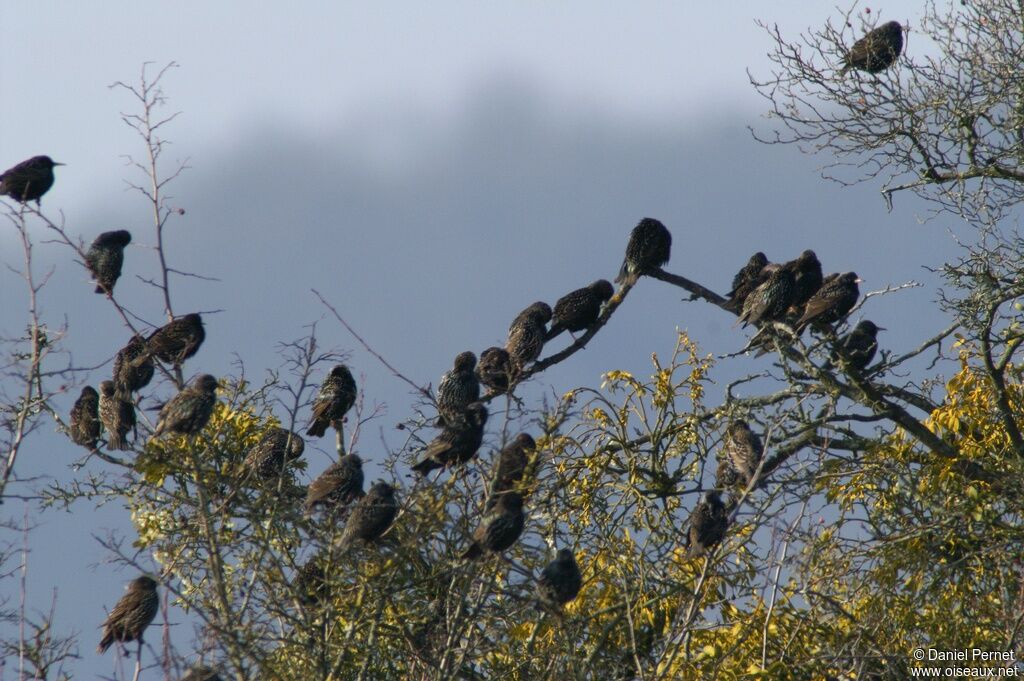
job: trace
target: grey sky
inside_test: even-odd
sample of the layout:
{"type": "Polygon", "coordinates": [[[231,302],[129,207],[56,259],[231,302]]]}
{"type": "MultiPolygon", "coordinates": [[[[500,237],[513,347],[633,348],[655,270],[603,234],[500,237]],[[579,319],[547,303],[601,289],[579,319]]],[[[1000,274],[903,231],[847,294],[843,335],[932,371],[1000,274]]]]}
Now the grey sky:
{"type": "MultiPolygon", "coordinates": [[[[752,21],[769,15],[790,35],[829,16],[828,6],[810,15],[806,3],[509,3],[393,4],[386,7],[313,3],[252,9],[241,3],[14,3],[0,9],[0,167],[42,152],[68,163],[42,204],[49,214],[63,209],[70,232],[89,240],[102,230],[127,227],[136,235],[118,291],[128,305],[156,323],[161,313],[156,297],[133,277],[154,271],[144,203],[124,189],[122,154],[141,151],[116,114],[132,104],[107,84],[136,78],[142,60],[182,64],[165,82],[171,109],[185,112],[170,128],[169,160],[189,158],[193,167],[172,191],[187,214],[173,224],[169,254],[182,267],[221,279],[221,283],[180,282],[176,310],[224,308],[207,319],[208,342],[186,370],[227,374],[236,350],[255,376],[276,365],[275,342],[295,338],[324,313],[309,290],[316,287],[382,352],[418,381],[436,381],[458,351],[501,343],[509,319],[525,305],[616,274],[631,226],[646,214],[663,220],[675,236],[670,269],[722,292],[735,269],[758,248],[779,261],[814,247],[827,271],[857,269],[868,290],[927,276],[919,266],[939,262],[954,250],[940,223],[918,226],[913,201],[902,201],[888,214],[872,184],[845,190],[816,177],[816,159],[753,142],[745,125],[764,126],[744,69],[765,73],[768,40],[752,21]]],[[[48,513],[32,537],[29,608],[47,608],[52,586],[60,586],[58,626],[82,633],[77,676],[110,674],[113,656],[95,656],[96,628],[131,574],[99,574],[89,567],[104,558],[90,531],[129,527],[123,510],[79,507],[72,514],[48,513]]],[[[647,373],[650,353],[671,351],[675,327],[686,328],[708,353],[735,352],[746,337],[731,328],[732,318],[659,282],[643,281],[587,350],[536,381],[535,392],[598,384],[600,373],[613,367],[647,373]]],[[[62,247],[40,246],[38,265],[58,267],[43,306],[51,323],[68,313],[76,364],[107,360],[126,338],[113,311],[62,247]]],[[[942,322],[926,305],[936,297],[931,279],[927,288],[872,301],[865,312],[887,329],[882,345],[904,350],[942,322]]],[[[390,405],[379,426],[387,430],[407,412],[408,388],[392,378],[329,319],[319,326],[324,343],[350,349],[368,398],[390,405]]],[[[61,475],[81,452],[61,437],[36,437],[19,465],[18,475],[61,475]]],[[[0,332],[8,336],[23,329],[24,294],[13,274],[0,272],[0,332]]],[[[914,20],[921,11],[914,2],[889,3],[882,17],[914,20]]],[[[767,361],[738,358],[718,378],[735,375],[767,361]]],[[[0,231],[4,262],[17,262],[10,227],[0,231]]],[[[307,450],[314,474],[327,464],[327,455],[307,450]]],[[[19,517],[22,509],[10,504],[3,517],[19,517]]]]}

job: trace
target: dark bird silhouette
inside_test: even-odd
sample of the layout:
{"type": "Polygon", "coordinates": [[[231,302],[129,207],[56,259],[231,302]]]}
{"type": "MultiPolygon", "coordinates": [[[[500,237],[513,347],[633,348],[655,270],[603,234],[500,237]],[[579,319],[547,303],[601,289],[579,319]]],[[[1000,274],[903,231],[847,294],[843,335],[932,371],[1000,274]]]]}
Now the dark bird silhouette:
{"type": "Polygon", "coordinates": [[[138,640],[141,646],[144,629],[154,620],[159,608],[159,600],[156,581],[148,576],[141,576],[129,583],[127,591],[110,612],[103,625],[104,633],[97,649],[102,655],[115,641],[126,642],[138,640]]]}
{"type": "Polygon", "coordinates": [[[312,437],[320,437],[324,436],[328,427],[332,425],[337,429],[346,413],[354,406],[357,396],[357,386],[355,380],[347,366],[339,364],[333,368],[323,382],[312,407],[312,418],[306,434],[312,437]]]}
{"type": "Polygon", "coordinates": [[[127,440],[127,435],[136,427],[136,418],[134,404],[117,390],[113,381],[106,380],[100,383],[99,410],[100,419],[106,431],[108,448],[119,450],[131,450],[127,440]]]}
{"type": "Polygon", "coordinates": [[[858,285],[862,280],[853,272],[849,272],[833,277],[831,276],[805,305],[804,312],[796,324],[796,330],[798,334],[809,324],[826,325],[841,321],[849,314],[859,298],[859,289],[858,285]]]}
{"type": "Polygon", "coordinates": [[[444,425],[449,419],[457,418],[466,408],[469,404],[479,399],[480,393],[479,380],[475,372],[477,361],[476,355],[469,350],[458,354],[455,358],[452,369],[444,374],[439,381],[436,396],[436,402],[440,417],[440,425],[444,425]]]}
{"type": "Polygon", "coordinates": [[[274,425],[262,436],[258,443],[249,450],[244,462],[246,468],[262,480],[272,479],[282,474],[287,463],[301,457],[304,451],[304,441],[301,436],[294,432],[274,425]]]}
{"type": "Polygon", "coordinates": [[[536,360],[541,354],[547,334],[547,330],[539,315],[523,319],[509,331],[506,347],[510,360],[513,376],[518,377],[523,371],[526,365],[536,360]]]}
{"type": "Polygon", "coordinates": [[[672,238],[670,233],[663,223],[653,218],[643,218],[632,231],[627,247],[625,257],[618,276],[615,281],[618,283],[635,282],[637,278],[669,262],[672,238]]]}
{"type": "Polygon", "coordinates": [[[509,375],[511,371],[510,358],[506,349],[498,347],[488,347],[481,354],[475,371],[480,382],[494,393],[503,393],[508,389],[509,381],[509,375]]]}
{"type": "Polygon", "coordinates": [[[358,541],[372,542],[380,538],[391,525],[398,513],[398,504],[393,486],[378,480],[370,489],[353,507],[338,543],[340,547],[344,548],[358,541]]]}
{"type": "Polygon", "coordinates": [[[572,291],[561,298],[555,304],[551,321],[551,326],[546,339],[550,340],[566,330],[572,333],[585,330],[597,321],[603,304],[612,298],[614,291],[612,284],[606,280],[601,279],[593,282],[589,286],[572,291]]]}
{"type": "Polygon", "coordinates": [[[185,676],[181,677],[180,681],[222,681],[222,678],[216,669],[206,666],[197,666],[188,671],[185,676]]]}
{"type": "Polygon", "coordinates": [[[35,200],[39,206],[42,196],[52,187],[54,180],[53,167],[65,164],[54,162],[49,156],[42,155],[33,157],[10,168],[0,175],[0,195],[6,195],[19,202],[24,203],[35,200]]]}
{"type": "Polygon", "coordinates": [[[757,324],[781,320],[790,306],[793,298],[795,283],[795,277],[792,267],[780,267],[773,271],[765,282],[760,285],[748,295],[744,302],[742,312],[737,321],[745,326],[749,324],[757,324]]]}
{"type": "Polygon", "coordinates": [[[744,302],[751,292],[766,280],[768,275],[764,270],[769,264],[767,258],[763,252],[756,252],[740,270],[733,277],[731,288],[726,295],[729,300],[726,308],[738,312],[742,310],[744,302]]]}
{"type": "Polygon", "coordinates": [[[90,386],[85,386],[71,409],[69,429],[70,437],[74,443],[92,450],[96,449],[100,433],[99,404],[99,396],[96,390],[90,386]]]}
{"type": "Polygon", "coordinates": [[[500,451],[495,465],[494,476],[490,486],[490,494],[487,507],[491,508],[496,502],[498,496],[505,492],[514,489],[517,483],[523,479],[536,447],[535,439],[527,433],[521,433],[500,451]]]}
{"type": "Polygon", "coordinates": [[[306,605],[317,605],[331,592],[327,581],[327,571],[324,564],[328,559],[325,554],[316,554],[296,570],[294,581],[294,586],[300,601],[306,605]]]}
{"type": "Polygon", "coordinates": [[[309,485],[303,508],[308,515],[318,505],[339,509],[346,508],[358,499],[363,496],[364,473],[362,467],[362,460],[357,454],[347,454],[331,465],[309,485]]]}
{"type": "Polygon", "coordinates": [[[806,250],[796,259],[783,266],[788,267],[794,272],[794,288],[790,307],[799,309],[801,313],[804,305],[820,288],[823,282],[823,275],[820,262],[813,250],[806,250]]]}
{"type": "Polygon", "coordinates": [[[545,325],[552,319],[553,313],[551,308],[548,304],[538,300],[520,312],[512,321],[509,328],[509,333],[526,320],[532,320],[541,325],[545,325]]]}
{"type": "Polygon", "coordinates": [[[689,520],[688,532],[685,538],[685,545],[688,550],[687,555],[691,557],[697,557],[703,555],[707,550],[721,542],[725,536],[728,526],[728,514],[718,492],[707,492],[691,513],[689,520]]]}
{"type": "Polygon", "coordinates": [[[556,558],[543,569],[537,582],[536,593],[540,603],[548,609],[556,612],[560,611],[562,606],[576,598],[582,586],[582,576],[572,551],[568,549],[560,549],[557,553],[556,558]]]}
{"type": "Polygon", "coordinates": [[[844,66],[840,71],[840,75],[844,74],[850,69],[856,69],[870,73],[878,73],[892,66],[901,53],[903,46],[903,30],[901,24],[896,21],[891,21],[871,31],[855,42],[853,46],[844,58],[844,66]]]}
{"type": "Polygon", "coordinates": [[[95,292],[111,295],[115,284],[121,274],[124,258],[124,249],[132,240],[131,234],[125,230],[103,232],[93,241],[85,256],[85,262],[96,284],[95,292]]]}
{"type": "Polygon", "coordinates": [[[868,320],[863,320],[849,333],[838,340],[832,352],[831,359],[833,364],[845,363],[847,368],[852,368],[858,371],[863,371],[870,363],[878,350],[877,334],[882,328],[868,320]]]}
{"type": "Polygon", "coordinates": [[[723,448],[716,487],[727,488],[735,486],[747,487],[753,480],[763,456],[764,448],[760,437],[751,430],[747,422],[743,420],[735,420],[728,424],[723,442],[723,448]],[[722,471],[723,466],[727,467],[731,475],[722,471]]]}
{"type": "Polygon", "coordinates": [[[205,338],[205,332],[200,313],[191,313],[172,321],[153,332],[146,341],[147,356],[154,356],[162,362],[169,364],[181,364],[187,359],[195,355],[205,338]]]}
{"type": "Polygon", "coordinates": [[[118,390],[127,395],[137,391],[149,384],[153,377],[155,368],[146,348],[146,342],[141,335],[134,335],[130,340],[127,345],[116,353],[113,366],[113,379],[118,390]]]}
{"type": "Polygon", "coordinates": [[[166,432],[184,435],[193,435],[199,433],[206,425],[212,415],[216,402],[217,379],[209,374],[203,374],[194,379],[192,383],[184,388],[161,408],[152,438],[157,438],[166,432]]]}
{"type": "Polygon", "coordinates": [[[483,404],[476,402],[468,406],[465,412],[449,421],[438,436],[427,445],[422,459],[411,468],[420,475],[425,475],[435,469],[449,467],[467,462],[476,455],[481,445],[489,412],[483,404]]]}
{"type": "Polygon", "coordinates": [[[461,558],[472,560],[481,557],[484,551],[499,553],[511,547],[523,532],[525,522],[522,497],[518,492],[510,491],[499,496],[496,504],[485,515],[473,535],[473,542],[463,554],[461,558]]]}

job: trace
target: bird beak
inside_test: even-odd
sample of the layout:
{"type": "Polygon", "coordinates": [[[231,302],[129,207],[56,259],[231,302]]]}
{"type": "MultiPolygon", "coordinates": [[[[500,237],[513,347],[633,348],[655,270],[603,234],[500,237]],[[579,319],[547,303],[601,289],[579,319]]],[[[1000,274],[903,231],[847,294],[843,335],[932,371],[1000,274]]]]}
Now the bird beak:
{"type": "Polygon", "coordinates": [[[864,281],[863,279],[859,278],[858,277],[855,281],[855,283],[863,283],[864,281]]]}
{"type": "Polygon", "coordinates": [[[62,166],[66,165],[66,164],[59,162],[54,162],[53,165],[56,166],[62,166]]]}

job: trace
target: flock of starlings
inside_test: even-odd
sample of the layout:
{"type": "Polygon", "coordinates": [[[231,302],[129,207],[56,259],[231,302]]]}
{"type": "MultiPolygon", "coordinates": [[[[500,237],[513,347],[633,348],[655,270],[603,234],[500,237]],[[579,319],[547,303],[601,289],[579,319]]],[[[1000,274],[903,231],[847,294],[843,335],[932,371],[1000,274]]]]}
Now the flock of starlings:
{"type": "MultiPolygon", "coordinates": [[[[439,434],[425,447],[421,460],[411,467],[419,475],[460,466],[475,457],[482,443],[489,412],[481,400],[481,384],[488,389],[487,397],[509,392],[548,342],[565,330],[571,333],[590,330],[615,292],[612,284],[603,279],[561,297],[553,308],[540,301],[529,306],[511,322],[505,347],[489,347],[477,356],[468,350],[456,356],[452,369],[442,376],[436,392],[439,434]]],[[[771,339],[798,338],[808,325],[830,335],[835,324],[843,321],[859,299],[858,276],[852,272],[824,275],[815,252],[809,250],[783,264],[770,263],[762,252],[755,253],[734,278],[725,308],[738,314],[738,324],[760,327],[748,347],[764,353],[771,339]]],[[[128,436],[137,428],[133,395],[149,384],[155,373],[155,361],[178,367],[197,352],[206,335],[200,315],[193,313],[175,319],[145,337],[136,334],[114,358],[112,379],[83,388],[70,413],[69,435],[75,443],[95,451],[105,431],[107,448],[129,450],[128,436]]],[[[307,514],[322,506],[348,515],[337,546],[376,542],[389,528],[400,510],[393,485],[379,480],[364,494],[361,457],[352,453],[344,455],[309,485],[304,507],[307,514]]],[[[762,441],[743,420],[728,423],[716,474],[715,490],[706,492],[692,511],[684,540],[690,556],[698,556],[724,539],[738,489],[745,493],[758,484],[764,453],[762,441]]],[[[524,499],[518,490],[535,454],[535,440],[524,432],[500,451],[480,522],[461,558],[471,560],[510,549],[525,528],[524,499]]],[[[159,610],[156,581],[146,574],[134,580],[106,618],[98,651],[103,653],[115,642],[139,641],[159,610]]],[[[162,406],[152,435],[198,435],[210,419],[216,403],[217,379],[203,373],[162,406]]],[[[645,217],[632,231],[617,282],[630,283],[668,263],[672,236],[660,221],[645,217]]],[[[332,427],[340,429],[357,396],[357,385],[348,367],[337,365],[324,380],[313,403],[307,436],[320,438],[332,427]]],[[[851,68],[875,74],[890,67],[902,51],[902,26],[893,20],[863,36],[847,53],[840,75],[851,68]]],[[[583,580],[572,550],[562,548],[536,579],[536,597],[543,607],[556,613],[579,593],[583,580]]],[[[304,452],[303,437],[275,426],[248,452],[244,466],[261,480],[275,477],[304,452]]],[[[47,156],[36,156],[0,174],[0,193],[20,202],[39,201],[54,183],[53,167],[61,165],[47,156]]],[[[112,295],[131,236],[126,230],[100,233],[84,258],[99,293],[112,295]]],[[[878,326],[866,319],[833,344],[832,362],[840,362],[849,371],[862,372],[876,355],[878,326]]],[[[191,681],[220,679],[215,670],[203,666],[188,673],[191,681]]],[[[316,571],[311,563],[302,572],[316,571]]]]}

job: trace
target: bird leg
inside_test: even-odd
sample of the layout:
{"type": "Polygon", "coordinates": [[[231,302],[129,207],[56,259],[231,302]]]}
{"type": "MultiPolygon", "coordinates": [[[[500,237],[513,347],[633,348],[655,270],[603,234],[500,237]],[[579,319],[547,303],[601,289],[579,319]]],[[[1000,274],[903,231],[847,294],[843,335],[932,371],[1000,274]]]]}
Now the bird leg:
{"type": "Polygon", "coordinates": [[[339,457],[346,455],[346,449],[344,435],[344,418],[334,420],[331,424],[336,432],[336,449],[339,457]]]}

